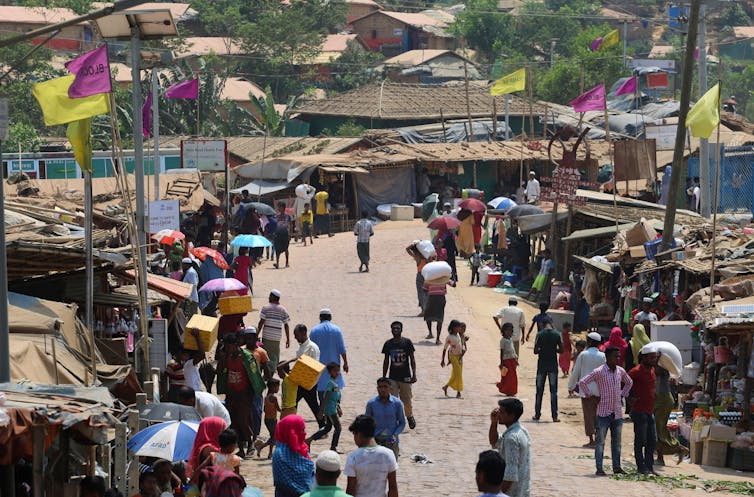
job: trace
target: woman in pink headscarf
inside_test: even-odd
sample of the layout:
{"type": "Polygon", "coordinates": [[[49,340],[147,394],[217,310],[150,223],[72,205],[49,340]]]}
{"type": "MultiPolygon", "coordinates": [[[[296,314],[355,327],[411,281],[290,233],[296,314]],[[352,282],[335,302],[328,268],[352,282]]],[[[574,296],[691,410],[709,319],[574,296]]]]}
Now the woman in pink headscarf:
{"type": "Polygon", "coordinates": [[[609,340],[600,346],[600,350],[604,352],[607,347],[613,346],[618,348],[620,352],[619,361],[618,365],[624,368],[625,364],[626,351],[628,347],[628,343],[622,338],[622,330],[618,327],[614,327],[611,332],[609,340]]]}
{"type": "Polygon", "coordinates": [[[187,467],[187,474],[191,476],[191,481],[196,482],[199,476],[196,470],[211,452],[220,452],[219,441],[219,434],[227,428],[226,422],[222,418],[213,416],[202,419],[198,427],[196,437],[193,444],[187,467]]]}
{"type": "Polygon", "coordinates": [[[276,443],[272,458],[272,469],[275,488],[275,497],[297,497],[310,490],[314,473],[314,464],[309,455],[309,449],[306,443],[305,422],[300,416],[294,414],[282,418],[277,424],[274,437],[276,443]]]}

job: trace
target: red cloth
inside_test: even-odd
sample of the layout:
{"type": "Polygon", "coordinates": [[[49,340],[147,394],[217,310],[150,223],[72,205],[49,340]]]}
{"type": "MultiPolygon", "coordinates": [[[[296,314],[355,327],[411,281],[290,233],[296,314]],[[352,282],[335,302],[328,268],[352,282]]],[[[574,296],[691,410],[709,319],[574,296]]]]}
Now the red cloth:
{"type": "Polygon", "coordinates": [[[187,468],[187,474],[191,474],[195,468],[201,464],[200,455],[205,448],[209,448],[213,451],[219,452],[220,450],[218,439],[221,432],[227,428],[225,421],[221,418],[213,416],[205,418],[200,422],[190,455],[187,468]]]}
{"type": "Polygon", "coordinates": [[[617,347],[620,351],[619,361],[618,365],[624,365],[625,363],[626,349],[627,351],[628,344],[622,337],[622,330],[618,327],[614,327],[611,332],[611,335],[608,341],[601,345],[599,349],[604,352],[607,347],[612,346],[617,347]]]}
{"type": "Polygon", "coordinates": [[[570,338],[570,333],[566,331],[561,332],[563,347],[563,352],[559,354],[559,360],[558,358],[559,365],[564,375],[569,373],[571,364],[572,348],[572,344],[570,338]]]}
{"type": "Polygon", "coordinates": [[[216,466],[209,466],[201,471],[200,481],[206,486],[204,494],[207,497],[240,497],[246,485],[244,479],[235,473],[216,466]]]}
{"type": "Polygon", "coordinates": [[[482,222],[485,214],[482,210],[478,212],[473,212],[474,222],[472,226],[472,230],[474,242],[475,245],[480,244],[482,235],[482,222]]]}
{"type": "Polygon", "coordinates": [[[648,368],[641,365],[637,365],[628,372],[633,381],[632,396],[638,398],[631,408],[634,411],[650,414],[654,413],[655,395],[655,386],[656,374],[653,367],[648,368]]]}
{"type": "Polygon", "coordinates": [[[501,376],[501,378],[497,385],[499,392],[511,396],[516,395],[518,385],[516,368],[517,367],[515,358],[505,359],[503,364],[508,370],[506,376],[501,376]]]}
{"type": "Polygon", "coordinates": [[[302,417],[292,414],[280,419],[277,424],[274,437],[276,442],[281,442],[285,443],[295,452],[309,459],[310,459],[308,447],[306,443],[305,423],[302,417]]]}
{"type": "Polygon", "coordinates": [[[234,278],[248,286],[249,281],[249,268],[251,264],[251,258],[247,255],[240,255],[235,258],[234,262],[237,263],[237,268],[234,273],[234,278]]]}
{"type": "Polygon", "coordinates": [[[248,375],[243,362],[241,354],[234,358],[230,356],[227,357],[226,364],[228,371],[227,389],[239,392],[246,391],[249,386],[249,382],[248,375]]]}

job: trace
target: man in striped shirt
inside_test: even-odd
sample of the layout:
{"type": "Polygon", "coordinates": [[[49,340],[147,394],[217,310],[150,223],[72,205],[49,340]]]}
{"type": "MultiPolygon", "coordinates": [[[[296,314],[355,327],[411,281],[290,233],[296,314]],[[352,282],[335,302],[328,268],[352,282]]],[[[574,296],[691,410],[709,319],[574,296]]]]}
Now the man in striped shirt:
{"type": "Polygon", "coordinates": [[[596,382],[600,400],[597,407],[595,455],[596,465],[596,475],[601,476],[605,475],[603,468],[603,458],[605,439],[609,428],[611,435],[611,454],[614,474],[623,474],[624,472],[621,467],[621,436],[623,420],[622,415],[622,398],[627,398],[633,385],[633,380],[622,367],[618,366],[620,351],[617,347],[611,346],[605,349],[606,364],[594,370],[579,380],[579,391],[585,393],[586,399],[591,396],[589,385],[592,381],[596,382]]]}
{"type": "Polygon", "coordinates": [[[355,225],[354,230],[354,234],[357,238],[357,253],[360,261],[359,272],[362,272],[362,269],[365,268],[365,272],[369,272],[370,250],[370,238],[374,235],[374,231],[372,223],[368,218],[368,214],[365,209],[361,214],[361,218],[355,225]]]}
{"type": "Polygon", "coordinates": [[[286,342],[286,348],[290,347],[289,315],[287,311],[280,303],[281,291],[274,289],[270,291],[269,302],[260,310],[260,319],[257,327],[258,333],[262,340],[263,348],[266,350],[269,357],[269,365],[270,371],[276,371],[280,358],[280,343],[282,339],[282,331],[285,330],[286,342]]]}

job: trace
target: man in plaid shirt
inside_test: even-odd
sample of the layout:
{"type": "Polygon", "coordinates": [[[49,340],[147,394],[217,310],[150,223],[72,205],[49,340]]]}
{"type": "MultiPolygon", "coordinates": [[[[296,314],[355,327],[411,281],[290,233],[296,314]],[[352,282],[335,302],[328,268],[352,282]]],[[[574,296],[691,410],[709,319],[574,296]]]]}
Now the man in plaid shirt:
{"type": "Polygon", "coordinates": [[[611,435],[611,454],[614,474],[623,474],[624,472],[621,467],[621,434],[623,421],[622,412],[622,398],[628,397],[633,385],[633,380],[622,367],[618,366],[620,351],[617,347],[610,346],[605,349],[606,364],[594,370],[579,381],[579,388],[581,392],[585,392],[587,398],[591,396],[589,392],[589,384],[594,381],[596,383],[599,394],[599,403],[597,407],[595,455],[596,465],[596,475],[601,476],[605,475],[603,468],[603,455],[606,435],[609,428],[611,435]]]}

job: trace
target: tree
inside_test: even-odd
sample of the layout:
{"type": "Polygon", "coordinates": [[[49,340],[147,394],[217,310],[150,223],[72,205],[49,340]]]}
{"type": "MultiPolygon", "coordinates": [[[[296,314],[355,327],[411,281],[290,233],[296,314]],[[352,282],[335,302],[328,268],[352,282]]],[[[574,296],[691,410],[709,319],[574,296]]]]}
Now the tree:
{"type": "Polygon", "coordinates": [[[722,28],[726,27],[745,26],[749,26],[751,23],[751,19],[742,6],[738,3],[731,4],[723,9],[720,16],[720,27],[722,28]]]}
{"type": "Polygon", "coordinates": [[[10,153],[14,153],[19,151],[24,152],[37,152],[42,142],[36,127],[24,122],[17,121],[9,125],[9,140],[3,144],[6,151],[10,153]]]}
{"type": "Polygon", "coordinates": [[[373,68],[385,58],[381,53],[373,52],[365,49],[354,41],[349,41],[346,50],[334,61],[329,65],[331,80],[328,84],[329,89],[339,92],[346,91],[367,84],[381,77],[373,68]]]}
{"type": "Polygon", "coordinates": [[[516,45],[516,38],[515,19],[507,13],[497,13],[497,0],[467,0],[465,9],[459,13],[455,21],[450,28],[451,32],[464,38],[470,47],[478,51],[483,60],[491,63],[498,57],[508,55],[516,45]]]}
{"type": "Polygon", "coordinates": [[[258,115],[254,117],[258,127],[262,130],[269,136],[283,136],[285,121],[275,108],[275,102],[271,90],[267,86],[264,97],[259,97],[251,95],[253,105],[258,115]]]}

